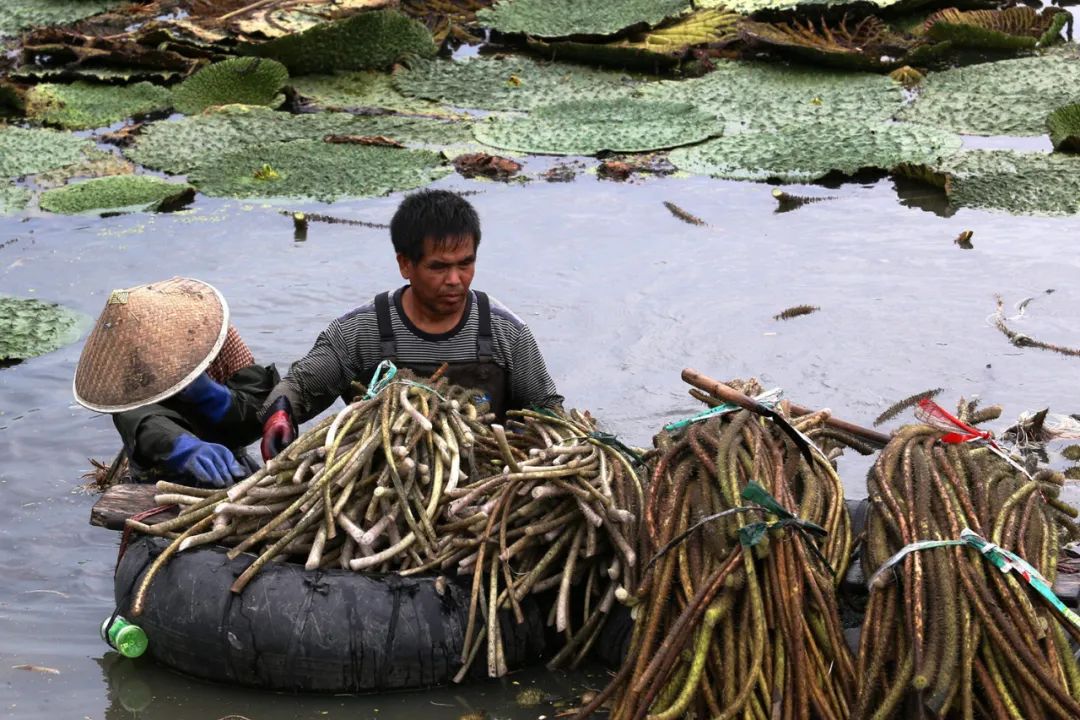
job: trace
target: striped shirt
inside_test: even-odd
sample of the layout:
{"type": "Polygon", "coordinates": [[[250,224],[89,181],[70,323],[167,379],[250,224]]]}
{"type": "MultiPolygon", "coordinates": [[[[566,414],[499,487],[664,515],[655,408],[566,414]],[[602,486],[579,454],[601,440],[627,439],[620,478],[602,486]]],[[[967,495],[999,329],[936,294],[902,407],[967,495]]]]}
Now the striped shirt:
{"type": "MultiPolygon", "coordinates": [[[[381,360],[380,338],[374,302],[369,302],[332,322],[320,335],[306,356],[292,365],[288,374],[270,394],[264,409],[283,394],[289,398],[296,420],[303,423],[329,407],[337,397],[349,394],[350,383],[355,380],[365,383],[371,378],[361,376],[364,370],[373,367],[381,360]]],[[[524,322],[494,298],[490,298],[493,361],[508,372],[511,404],[520,407],[536,406],[549,407],[560,406],[564,399],[558,394],[533,335],[524,322]]],[[[476,360],[479,319],[475,294],[470,291],[462,321],[454,329],[442,334],[426,333],[415,326],[401,309],[402,287],[393,293],[390,305],[391,322],[396,341],[397,359],[403,363],[430,364],[476,360]]]]}

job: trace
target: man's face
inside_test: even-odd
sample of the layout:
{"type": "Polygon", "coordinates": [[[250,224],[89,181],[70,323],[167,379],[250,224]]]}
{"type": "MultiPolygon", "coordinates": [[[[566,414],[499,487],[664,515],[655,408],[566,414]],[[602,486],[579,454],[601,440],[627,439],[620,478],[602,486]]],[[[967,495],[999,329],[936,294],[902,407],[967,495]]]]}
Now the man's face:
{"type": "Polygon", "coordinates": [[[470,235],[447,238],[437,246],[432,237],[424,238],[422,258],[415,263],[399,253],[397,257],[402,277],[410,282],[416,301],[432,314],[447,316],[460,312],[464,306],[475,271],[476,252],[474,238],[470,235]]]}

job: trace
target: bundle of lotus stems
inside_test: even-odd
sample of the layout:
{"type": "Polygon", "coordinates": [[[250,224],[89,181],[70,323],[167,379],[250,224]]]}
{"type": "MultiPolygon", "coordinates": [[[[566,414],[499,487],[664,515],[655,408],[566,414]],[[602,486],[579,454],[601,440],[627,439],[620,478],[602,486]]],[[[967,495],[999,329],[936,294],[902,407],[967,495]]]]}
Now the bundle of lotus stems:
{"type": "Polygon", "coordinates": [[[231,587],[239,594],[268,561],[302,560],[307,569],[332,568],[410,575],[429,572],[473,578],[461,679],[486,641],[490,674],[506,673],[498,612],[508,608],[522,621],[521,600],[530,593],[553,592],[550,622],[568,641],[554,662],[578,663],[592,645],[619,589],[633,587],[637,576],[635,541],[644,489],[631,462],[634,453],[599,431],[589,414],[513,411],[505,429],[477,411],[473,394],[436,377],[420,381],[402,370],[361,399],[307,431],[264,468],[225,491],[202,490],[160,482],[157,503],[181,505],[179,517],[152,526],[128,520],[134,530],[173,539],[142,579],[131,609],[139,616],[155,574],[174,553],[210,543],[229,545],[231,559],[249,551],[257,556],[231,587]],[[575,631],[571,609],[580,606],[582,621],[575,631]]]}
{"type": "Polygon", "coordinates": [[[898,430],[869,473],[868,488],[871,501],[862,564],[871,587],[860,643],[858,660],[859,690],[853,718],[1080,718],[1080,674],[1065,632],[1080,639],[1079,618],[1040,599],[1028,582],[1053,584],[1059,549],[1067,537],[1076,537],[1075,510],[1057,499],[1063,483],[1060,473],[1023,467],[972,425],[975,421],[997,416],[998,408],[980,412],[967,404],[955,418],[926,398],[917,413],[927,424],[908,425],[898,430]]]}
{"type": "MultiPolygon", "coordinates": [[[[793,436],[832,445],[836,438],[824,437],[828,410],[790,420],[789,428],[750,410],[737,409],[657,436],[658,459],[652,472],[643,521],[642,544],[650,561],[631,599],[636,619],[628,658],[612,683],[580,712],[583,718],[610,699],[614,720],[671,720],[684,717],[741,718],[847,718],[855,693],[854,659],[845,643],[834,590],[844,575],[852,546],[850,520],[837,472],[820,449],[800,447],[793,436]]],[[[723,404],[723,398],[693,393],[712,407],[723,404]]],[[[760,392],[753,384],[731,383],[750,396],[760,392]]]]}

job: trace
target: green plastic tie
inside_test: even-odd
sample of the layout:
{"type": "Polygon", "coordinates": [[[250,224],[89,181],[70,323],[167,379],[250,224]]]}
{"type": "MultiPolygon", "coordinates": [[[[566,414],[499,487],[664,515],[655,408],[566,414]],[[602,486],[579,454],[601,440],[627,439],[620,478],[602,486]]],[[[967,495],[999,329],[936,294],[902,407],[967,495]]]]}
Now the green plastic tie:
{"type": "Polygon", "coordinates": [[[752,481],[743,488],[741,497],[760,506],[780,519],[772,522],[761,521],[744,525],[738,532],[740,543],[746,547],[752,547],[760,543],[770,530],[791,527],[798,532],[813,553],[835,577],[835,571],[821,552],[811,536],[824,537],[828,534],[824,528],[810,521],[801,519],[786,509],[761,485],[752,481]]]}
{"type": "Polygon", "coordinates": [[[369,387],[364,399],[372,399],[388,386],[396,375],[398,370],[395,364],[389,360],[383,360],[377,367],[374,373],[369,387]],[[382,376],[385,371],[385,377],[382,376]]]}
{"type": "MultiPolygon", "coordinates": [[[[733,403],[723,403],[714,407],[706,409],[692,416],[665,425],[664,430],[671,432],[686,427],[691,424],[704,421],[714,417],[721,416],[742,409],[733,403]]],[[[766,407],[773,408],[782,396],[783,392],[781,388],[774,388],[757,396],[755,400],[766,407]]]]}

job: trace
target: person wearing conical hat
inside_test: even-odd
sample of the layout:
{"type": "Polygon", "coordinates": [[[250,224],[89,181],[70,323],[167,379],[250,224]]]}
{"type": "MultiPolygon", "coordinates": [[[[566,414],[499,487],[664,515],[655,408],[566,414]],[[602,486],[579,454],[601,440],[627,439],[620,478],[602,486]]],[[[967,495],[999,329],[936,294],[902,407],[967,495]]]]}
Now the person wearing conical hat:
{"type": "Polygon", "coordinates": [[[87,409],[110,414],[120,435],[136,480],[146,481],[164,478],[190,485],[222,487],[248,475],[254,468],[242,448],[260,437],[259,408],[280,378],[274,366],[259,366],[229,320],[228,304],[213,286],[192,278],[176,278],[112,292],[82,351],[73,384],[75,399],[87,409]]]}

